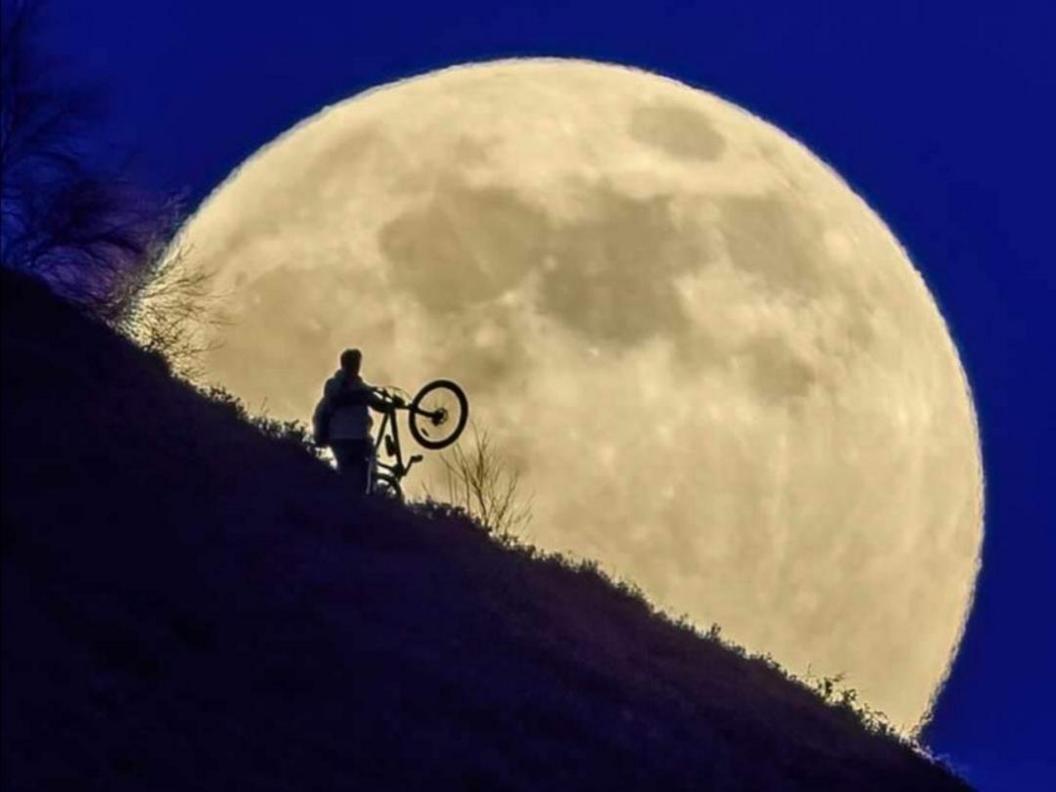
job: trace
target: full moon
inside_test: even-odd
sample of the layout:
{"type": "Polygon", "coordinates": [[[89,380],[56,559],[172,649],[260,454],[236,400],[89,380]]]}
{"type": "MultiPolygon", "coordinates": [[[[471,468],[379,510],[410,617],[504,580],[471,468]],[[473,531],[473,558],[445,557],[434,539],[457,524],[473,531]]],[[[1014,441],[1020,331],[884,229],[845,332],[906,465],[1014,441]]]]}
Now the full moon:
{"type": "MultiPolygon", "coordinates": [[[[225,321],[201,329],[216,345],[203,359],[205,377],[276,417],[306,420],[343,347],[362,347],[366,380],[410,391],[436,376],[456,379],[466,389],[475,421],[519,471],[534,514],[524,537],[541,548],[596,560],[614,576],[637,583],[657,606],[774,658],[798,675],[837,676],[903,729],[925,719],[958,645],[977,574],[982,530],[981,460],[973,404],[955,346],[927,287],[890,230],[832,169],[784,132],[729,102],[665,77],[615,65],[560,59],[518,59],[450,68],[382,87],[327,108],[256,152],[215,191],[179,234],[185,265],[208,272],[225,321]]],[[[442,489],[434,453],[407,484],[442,489]]]]}

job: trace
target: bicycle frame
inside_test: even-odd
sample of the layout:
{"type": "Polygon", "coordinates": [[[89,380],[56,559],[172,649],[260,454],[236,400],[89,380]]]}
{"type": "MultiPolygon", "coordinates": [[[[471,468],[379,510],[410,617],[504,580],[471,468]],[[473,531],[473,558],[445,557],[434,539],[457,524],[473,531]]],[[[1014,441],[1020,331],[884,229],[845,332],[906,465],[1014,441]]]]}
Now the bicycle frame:
{"type": "MultiPolygon", "coordinates": [[[[391,476],[398,483],[403,479],[414,465],[423,459],[422,455],[416,454],[411,456],[407,464],[404,464],[397,420],[397,411],[401,409],[410,410],[408,406],[398,406],[393,404],[386,410],[373,445],[374,459],[374,467],[391,476]],[[389,458],[394,458],[394,462],[380,462],[379,451],[383,443],[386,454],[389,458]]],[[[372,470],[372,481],[376,477],[372,470]]]]}
{"type": "Polygon", "coordinates": [[[423,455],[413,454],[408,461],[404,462],[397,416],[399,410],[409,411],[409,430],[416,441],[425,448],[433,450],[444,448],[454,442],[465,426],[468,415],[468,406],[464,392],[457,384],[449,380],[437,379],[425,384],[409,403],[398,393],[400,389],[374,388],[382,403],[375,399],[371,399],[372,408],[383,415],[372,445],[373,459],[369,492],[389,494],[403,500],[401,482],[415,464],[423,460],[423,455]],[[419,424],[418,417],[429,419],[432,426],[440,426],[447,420],[449,413],[448,407],[441,405],[431,410],[422,408],[422,401],[434,391],[451,395],[458,403],[456,422],[446,436],[436,437],[419,424]],[[382,449],[390,461],[380,461],[379,456],[382,449]]]}

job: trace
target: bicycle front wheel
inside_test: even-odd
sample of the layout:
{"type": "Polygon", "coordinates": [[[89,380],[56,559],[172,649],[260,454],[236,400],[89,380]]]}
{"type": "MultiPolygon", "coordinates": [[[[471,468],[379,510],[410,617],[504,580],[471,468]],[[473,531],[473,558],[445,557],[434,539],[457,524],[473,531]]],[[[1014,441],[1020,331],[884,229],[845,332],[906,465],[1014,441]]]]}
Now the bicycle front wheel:
{"type": "Polygon", "coordinates": [[[436,380],[424,386],[417,394],[411,403],[409,425],[412,436],[421,446],[431,449],[438,449],[446,447],[456,441],[464,429],[468,419],[468,403],[465,393],[457,383],[449,380],[436,380]]]}

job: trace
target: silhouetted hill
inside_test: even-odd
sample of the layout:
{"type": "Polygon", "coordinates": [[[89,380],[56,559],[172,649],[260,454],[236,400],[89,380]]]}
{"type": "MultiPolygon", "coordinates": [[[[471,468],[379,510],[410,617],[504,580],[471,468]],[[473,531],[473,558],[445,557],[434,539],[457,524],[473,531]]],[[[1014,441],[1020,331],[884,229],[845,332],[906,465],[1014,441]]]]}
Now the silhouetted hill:
{"type": "Polygon", "coordinates": [[[164,364],[56,300],[37,284],[4,273],[2,327],[3,644],[2,649],[2,781],[4,790],[321,790],[338,789],[955,790],[965,785],[904,745],[865,730],[849,711],[828,706],[763,662],[750,660],[652,615],[646,605],[590,572],[505,549],[458,517],[422,516],[382,502],[350,509],[336,476],[294,444],[271,439],[169,375],[164,364]]]}

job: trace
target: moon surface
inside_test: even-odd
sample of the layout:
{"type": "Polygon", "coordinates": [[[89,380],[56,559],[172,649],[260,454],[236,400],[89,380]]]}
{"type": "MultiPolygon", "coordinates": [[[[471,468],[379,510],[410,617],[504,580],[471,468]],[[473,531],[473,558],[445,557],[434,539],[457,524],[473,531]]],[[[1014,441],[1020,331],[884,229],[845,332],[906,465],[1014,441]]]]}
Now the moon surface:
{"type": "MultiPolygon", "coordinates": [[[[202,328],[218,345],[204,360],[205,377],[276,417],[306,420],[343,347],[362,347],[367,381],[414,389],[439,375],[461,382],[475,418],[519,470],[534,513],[526,537],[541,547],[596,559],[614,575],[636,582],[658,606],[703,626],[719,623],[728,637],[802,675],[845,675],[843,681],[902,728],[918,724],[945,677],[971,602],[982,534],[981,461],[973,404],[956,349],[923,280],[885,224],[833,171],[787,134],[725,100],[667,78],[619,66],[559,59],[522,59],[451,68],[382,87],[323,110],[254,154],[199,208],[178,237],[188,265],[211,272],[226,322],[202,328]]],[[[440,477],[434,458],[412,473],[410,489],[440,477]]]]}

